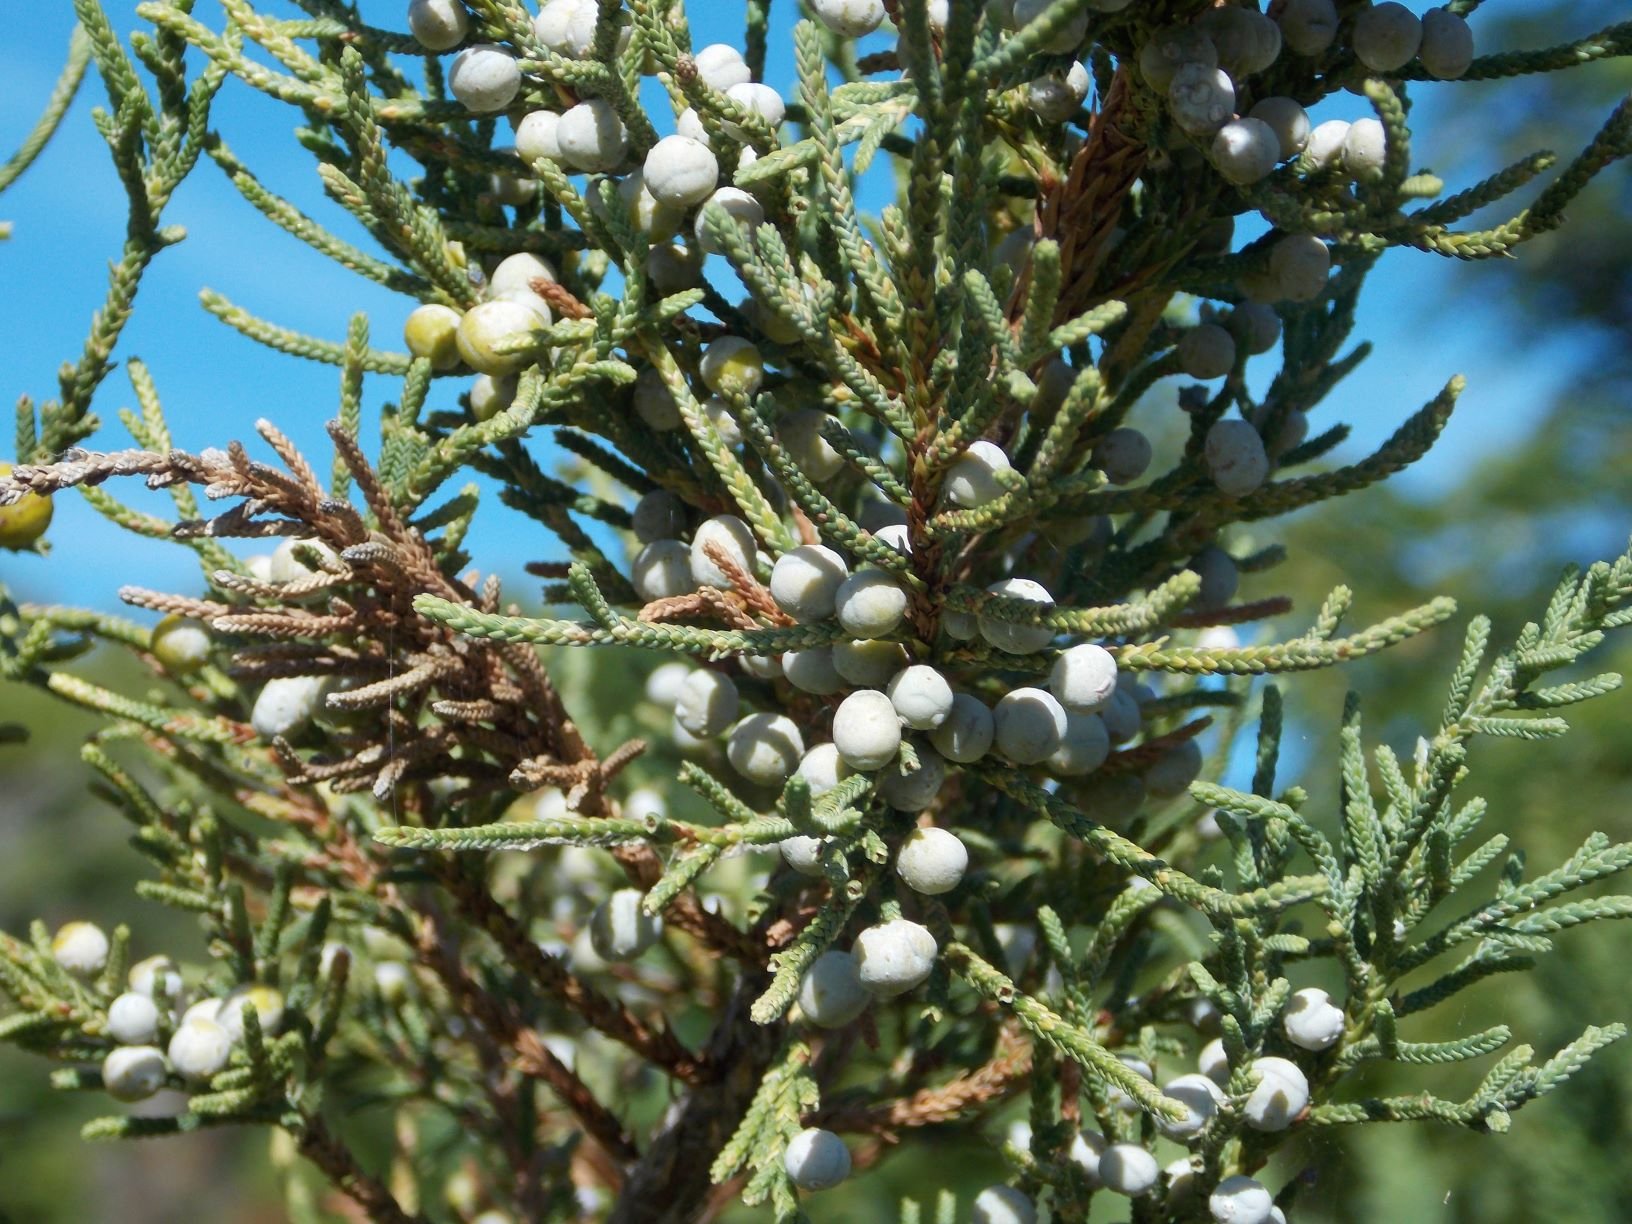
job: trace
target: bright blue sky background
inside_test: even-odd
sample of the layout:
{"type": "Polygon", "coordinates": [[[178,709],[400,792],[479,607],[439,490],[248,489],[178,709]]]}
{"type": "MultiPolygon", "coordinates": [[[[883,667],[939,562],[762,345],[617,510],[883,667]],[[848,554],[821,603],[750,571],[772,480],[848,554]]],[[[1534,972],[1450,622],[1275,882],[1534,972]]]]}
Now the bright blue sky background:
{"type": "MultiPolygon", "coordinates": [[[[115,357],[141,356],[153,372],[179,446],[190,450],[250,437],[257,417],[275,419],[324,471],[329,450],[321,426],[336,410],[337,370],[269,352],[218,323],[197,304],[198,289],[211,286],[255,314],[319,336],[341,340],[352,312],[368,311],[378,346],[400,350],[400,325],[413,303],[333,265],[260,217],[207,159],[179,192],[165,219],[188,227],[189,240],[158,256],[115,357]]],[[[1340,458],[1367,453],[1457,371],[1474,373],[1469,392],[1438,450],[1403,481],[1416,495],[1431,496],[1473,457],[1521,439],[1535,414],[1567,380],[1581,346],[1564,337],[1533,343],[1503,303],[1516,266],[1460,265],[1412,251],[1388,255],[1368,287],[1355,334],[1373,339],[1377,351],[1322,408],[1315,427],[1347,420],[1355,429],[1340,458]]],[[[13,238],[0,246],[0,394],[50,397],[59,363],[76,356],[124,231],[124,196],[88,112],[106,99],[92,73],[61,133],[24,179],[0,200],[0,217],[14,222],[13,238]]],[[[188,551],[120,534],[75,496],[58,497],[51,559],[0,553],[0,578],[25,597],[68,601],[112,610],[121,582],[185,591],[197,582],[188,551]]],[[[320,191],[312,161],[291,138],[299,114],[230,80],[217,100],[214,125],[264,182],[343,235],[369,242],[320,191]]],[[[0,62],[0,156],[8,155],[31,125],[61,63],[73,21],[69,4],[15,5],[0,62]]],[[[1484,86],[1438,86],[1419,90],[1417,162],[1457,173],[1456,185],[1496,169],[1493,153],[1478,153],[1465,106],[1446,107],[1447,95],[1464,103],[1484,86]]],[[[542,530],[488,498],[469,541],[476,562],[517,578],[521,561],[556,553],[542,530]]],[[[133,402],[127,378],[118,371],[104,385],[96,403],[106,426],[91,445],[110,450],[129,443],[115,412],[133,402]]],[[[696,41],[739,40],[739,3],[693,4],[696,41]]],[[[778,3],[767,80],[785,91],[792,78],[789,4],[778,3]]],[[[393,0],[362,0],[366,19],[400,29],[404,5],[393,0]]],[[[105,0],[119,30],[136,29],[135,0],[105,0]]],[[[365,398],[370,409],[396,394],[392,380],[371,377],[365,398]]],[[[1360,99],[1342,99],[1316,116],[1367,114],[1360,99]]],[[[221,14],[210,0],[200,0],[198,16],[218,28],[221,14]]],[[[126,482],[116,492],[139,504],[146,491],[126,482]]],[[[0,455],[10,458],[9,424],[0,429],[0,455]]],[[[449,381],[440,392],[450,406],[457,389],[449,381]]]]}

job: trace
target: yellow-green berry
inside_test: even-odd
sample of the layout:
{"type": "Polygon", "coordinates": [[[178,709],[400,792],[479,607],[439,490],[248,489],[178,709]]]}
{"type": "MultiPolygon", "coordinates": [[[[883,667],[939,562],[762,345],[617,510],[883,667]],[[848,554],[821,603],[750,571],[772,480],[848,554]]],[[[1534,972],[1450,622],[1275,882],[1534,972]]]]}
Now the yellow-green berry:
{"type": "MultiPolygon", "coordinates": [[[[0,506],[0,548],[16,551],[31,549],[47,529],[52,519],[53,505],[50,499],[30,491],[23,494],[19,500],[0,506]]],[[[0,463],[0,478],[12,472],[12,465],[0,463]]]]}
{"type": "Polygon", "coordinates": [[[174,613],[163,618],[152,630],[150,645],[151,653],[169,672],[180,675],[196,671],[208,660],[211,643],[209,633],[201,622],[174,613]]]}
{"type": "Polygon", "coordinates": [[[460,358],[457,342],[460,314],[447,305],[431,303],[419,306],[409,314],[404,326],[404,342],[412,355],[429,361],[434,370],[442,371],[451,370],[459,364],[460,358]]]}

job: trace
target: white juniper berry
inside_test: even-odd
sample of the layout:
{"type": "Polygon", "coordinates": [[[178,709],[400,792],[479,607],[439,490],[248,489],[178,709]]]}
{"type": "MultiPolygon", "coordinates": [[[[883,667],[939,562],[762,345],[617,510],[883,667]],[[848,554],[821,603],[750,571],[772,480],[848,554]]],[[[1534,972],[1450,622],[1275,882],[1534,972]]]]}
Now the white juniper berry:
{"type": "Polygon", "coordinates": [[[817,797],[832,790],[853,771],[844,763],[835,744],[824,742],[814,746],[805,753],[797,768],[798,775],[809,785],[812,795],[817,797]]]}
{"type": "Polygon", "coordinates": [[[1210,149],[1213,164],[1226,179],[1238,185],[1249,185],[1267,177],[1286,154],[1288,140],[1269,123],[1259,118],[1249,116],[1228,121],[1215,132],[1210,149]]]}
{"type": "Polygon", "coordinates": [[[132,990],[116,997],[108,1007],[107,1032],[117,1041],[125,1045],[147,1045],[153,1041],[159,1030],[162,1015],[154,998],[148,994],[132,990]]]}
{"type": "Polygon", "coordinates": [[[1339,27],[1339,17],[1335,0],[1287,0],[1278,13],[1277,20],[1287,47],[1300,56],[1317,56],[1328,50],[1337,38],[1339,27]]]}
{"type": "MultiPolygon", "coordinates": [[[[1068,54],[1080,45],[1087,30],[1089,16],[1085,11],[1072,14],[1066,21],[1056,23],[1054,36],[1044,43],[1042,49],[1053,54],[1068,54]]],[[[1015,28],[1020,29],[1043,17],[1053,0],[1013,0],[1012,12],[1015,28]]]]}
{"type": "Polygon", "coordinates": [[[1374,118],[1360,118],[1350,124],[1345,132],[1342,149],[1342,163],[1346,172],[1352,177],[1363,180],[1380,173],[1385,165],[1387,154],[1386,132],[1381,123],[1374,118]]]}
{"type": "Polygon", "coordinates": [[[1333,1004],[1327,992],[1319,988],[1312,987],[1299,990],[1293,993],[1282,1015],[1282,1026],[1288,1040],[1304,1049],[1317,1051],[1329,1048],[1341,1039],[1345,1028],[1344,1011],[1333,1004]]]}
{"type": "Polygon", "coordinates": [[[797,835],[783,840],[779,843],[780,852],[787,865],[800,874],[813,877],[822,875],[821,858],[824,846],[823,840],[811,836],[797,835]]]}
{"type": "Polygon", "coordinates": [[[1348,120],[1334,119],[1324,121],[1312,128],[1305,149],[1305,154],[1312,166],[1317,169],[1326,169],[1340,163],[1350,124],[1348,120]]]}
{"type": "Polygon", "coordinates": [[[275,988],[264,984],[252,983],[234,988],[221,1002],[215,1017],[235,1043],[243,1039],[246,1010],[253,1008],[263,1034],[275,1035],[282,1026],[285,1013],[285,1002],[282,993],[275,988]]]}
{"type": "Polygon", "coordinates": [[[101,1073],[102,1081],[109,1094],[119,1101],[132,1102],[144,1100],[154,1095],[164,1084],[169,1072],[164,1053],[152,1045],[125,1045],[110,1051],[102,1062],[101,1073]]]}
{"type": "Polygon", "coordinates": [[[1179,72],[1189,64],[1205,68],[1216,68],[1218,64],[1217,50],[1211,38],[1199,25],[1173,24],[1158,29],[1138,47],[1138,65],[1143,81],[1160,94],[1165,95],[1179,72]]]}
{"type": "Polygon", "coordinates": [[[1354,21],[1351,37],[1354,53],[1368,68],[1378,73],[1391,73],[1403,67],[1416,56],[1422,40],[1423,32],[1421,20],[1404,5],[1394,0],[1383,0],[1360,11],[1354,21]]]}
{"type": "Polygon", "coordinates": [[[127,974],[127,983],[131,991],[148,996],[156,1001],[163,1000],[173,1003],[181,994],[183,984],[175,961],[162,954],[145,958],[130,967],[127,974]]]}
{"type": "Polygon", "coordinates": [[[448,71],[448,87],[458,101],[473,113],[486,114],[501,111],[513,100],[521,87],[522,79],[518,60],[513,52],[497,44],[485,43],[467,47],[455,57],[448,71]]]}
{"type": "Polygon", "coordinates": [[[1236,95],[1233,81],[1224,70],[1194,61],[1179,68],[1168,87],[1169,110],[1174,122],[1187,133],[1197,136],[1210,136],[1228,121],[1235,109],[1236,95]]]}
{"type": "Polygon", "coordinates": [[[589,932],[595,952],[605,961],[625,961],[634,959],[654,944],[663,932],[661,919],[647,914],[644,908],[644,895],[639,889],[629,888],[616,890],[596,908],[590,919],[589,932]]]}
{"type": "Polygon", "coordinates": [[[1196,18],[1196,25],[1207,34],[1217,52],[1220,65],[1235,76],[1245,78],[1268,69],[1276,63],[1283,45],[1283,34],[1272,18],[1256,10],[1243,7],[1213,7],[1202,11],[1196,18]]]}
{"type": "Polygon", "coordinates": [[[1129,427],[1119,427],[1104,436],[1094,450],[1091,461],[1093,466],[1101,470],[1112,484],[1129,484],[1144,475],[1154,455],[1148,438],[1139,430],[1129,427]]]}
{"type": "Polygon", "coordinates": [[[1212,1219],[1220,1224],[1267,1224],[1274,1210],[1273,1198],[1267,1188],[1253,1178],[1238,1174],[1222,1179],[1208,1199],[1208,1209],[1212,1219]]]}
{"type": "Polygon", "coordinates": [[[1214,323],[1202,323],[1187,330],[1177,346],[1177,355],[1183,372],[1193,378],[1207,380],[1221,377],[1229,373],[1235,364],[1236,348],[1234,339],[1226,329],[1214,323]]]}
{"type": "Polygon", "coordinates": [[[1097,1174],[1100,1182],[1107,1190],[1130,1197],[1142,1196],[1158,1185],[1160,1177],[1160,1168],[1154,1155],[1138,1144],[1124,1142],[1109,1144],[1098,1157],[1097,1174]]]}
{"type": "Polygon", "coordinates": [[[473,307],[462,316],[455,335],[458,354],[465,364],[482,374],[499,377],[516,373],[530,363],[526,351],[510,351],[505,342],[521,341],[532,331],[549,322],[548,316],[523,303],[501,298],[481,303],[473,307]]]}
{"type": "Polygon", "coordinates": [[[1080,643],[1060,652],[1049,671],[1048,688],[1067,710],[1079,713],[1095,713],[1105,706],[1117,689],[1118,672],[1115,657],[1102,646],[1094,643],[1080,643]]]}
{"type": "Polygon", "coordinates": [[[959,763],[968,763],[978,760],[990,750],[995,738],[995,722],[991,708],[969,693],[955,693],[946,718],[931,734],[931,740],[938,752],[947,759],[959,763]]]}
{"type": "Polygon", "coordinates": [[[1204,1074],[1187,1074],[1175,1078],[1162,1086],[1162,1095],[1169,1100],[1178,1102],[1183,1108],[1183,1117],[1159,1119],[1157,1125],[1169,1137],[1183,1140],[1199,1134],[1216,1114],[1221,1096],[1220,1088],[1204,1074]]]}
{"type": "Polygon", "coordinates": [[[697,584],[725,589],[732,587],[732,576],[713,555],[715,550],[740,572],[752,574],[757,553],[757,546],[750,528],[742,519],[733,515],[719,515],[704,522],[696,529],[690,548],[690,560],[692,576],[697,584]]]}
{"type": "Polygon", "coordinates": [[[875,998],[890,999],[914,989],[929,977],[939,950],[933,935],[925,926],[905,919],[895,919],[858,933],[853,949],[861,985],[875,998]]]}
{"type": "MultiPolygon", "coordinates": [[[[750,81],[736,84],[725,91],[727,97],[739,106],[762,119],[766,125],[774,129],[780,126],[786,113],[786,105],[780,94],[773,88],[763,83],[750,81]]],[[[733,125],[726,125],[726,130],[733,135],[743,139],[747,138],[741,129],[733,125]]]]}
{"type": "Polygon", "coordinates": [[[1286,235],[1277,240],[1270,253],[1269,269],[1280,294],[1293,302],[1313,301],[1326,287],[1331,265],[1330,249],[1318,236],[1306,235],[1286,235]]]}
{"type": "Polygon", "coordinates": [[[803,737],[797,725],[785,715],[760,712],[745,717],[730,730],[727,743],[727,758],[736,772],[749,781],[761,785],[779,785],[796,770],[805,750],[803,737]]]}
{"type": "Polygon", "coordinates": [[[1093,772],[1108,760],[1111,745],[1109,731],[1104,720],[1096,713],[1084,714],[1065,710],[1065,730],[1058,745],[1047,759],[1048,767],[1060,778],[1074,778],[1093,772]]]}
{"type": "Polygon", "coordinates": [[[837,476],[844,466],[844,458],[822,435],[823,426],[830,419],[829,415],[816,409],[802,409],[791,413],[781,424],[778,434],[794,460],[809,477],[817,481],[825,481],[837,476]]]}
{"type": "Polygon", "coordinates": [[[1257,1131],[1272,1132],[1288,1129],[1307,1106],[1310,1098],[1309,1082],[1301,1068],[1289,1060],[1276,1056],[1255,1059],[1250,1068],[1257,1081],[1243,1107],[1247,1125],[1257,1131]]]}
{"type": "Polygon", "coordinates": [[[845,690],[850,684],[835,664],[833,648],[814,647],[806,650],[788,651],[782,657],[781,666],[784,676],[796,689],[821,696],[833,695],[845,690]]]}
{"type": "Polygon", "coordinates": [[[461,0],[410,0],[407,12],[408,26],[413,35],[427,50],[444,51],[455,47],[464,40],[469,27],[469,15],[461,0]]]}
{"type": "Polygon", "coordinates": [[[764,363],[762,354],[752,341],[736,336],[725,336],[711,343],[704,352],[698,366],[699,375],[711,391],[722,394],[729,392],[751,397],[761,388],[764,376],[764,363]]]}
{"type": "Polygon", "coordinates": [[[56,963],[69,973],[82,977],[89,977],[101,972],[107,962],[111,945],[106,933],[93,923],[77,920],[65,924],[57,930],[50,943],[51,954],[56,963]]]}
{"type": "Polygon", "coordinates": [[[752,70],[737,47],[724,43],[712,43],[696,52],[693,58],[695,69],[700,78],[714,90],[724,93],[734,86],[752,80],[752,70]]]}
{"type": "Polygon", "coordinates": [[[845,639],[834,643],[832,650],[833,666],[840,676],[852,686],[884,689],[889,682],[908,662],[907,652],[900,643],[875,639],[845,639]]]}
{"type": "Polygon", "coordinates": [[[1261,436],[1250,422],[1233,418],[1220,421],[1213,425],[1206,436],[1204,454],[1209,473],[1221,492],[1231,496],[1243,496],[1256,490],[1266,479],[1270,468],[1269,458],[1261,436]]]}
{"type": "Polygon", "coordinates": [[[540,42],[554,52],[572,58],[581,58],[591,49],[598,17],[598,6],[594,0],[545,0],[533,22],[534,30],[540,42]]]}
{"type": "Polygon", "coordinates": [[[1035,1224],[1037,1213],[1033,1200],[1017,1189],[1006,1185],[993,1185],[982,1190],[974,1199],[971,1218],[972,1224],[1035,1224]]]}
{"type": "Polygon", "coordinates": [[[1068,1158],[1090,1186],[1097,1187],[1102,1184],[1099,1178],[1099,1161],[1109,1143],[1102,1134],[1089,1128],[1078,1131],[1066,1153],[1068,1158]]]}
{"type": "MultiPolygon", "coordinates": [[[[978,614],[978,625],[981,636],[998,649],[1015,654],[1032,654],[1044,649],[1054,637],[1054,630],[1046,624],[1033,624],[1011,619],[994,609],[978,614]]],[[[1053,598],[1043,585],[1028,578],[1008,578],[987,587],[987,593],[1004,599],[1023,601],[1046,607],[1052,607],[1053,598]]]]}
{"type": "Polygon", "coordinates": [[[896,712],[907,727],[922,731],[932,731],[943,724],[952,711],[955,698],[950,684],[938,670],[925,664],[916,664],[897,673],[890,681],[886,691],[896,712]]]}
{"type": "Polygon", "coordinates": [[[589,98],[563,111],[555,132],[555,141],[563,160],[576,169],[587,172],[610,172],[619,168],[627,156],[629,145],[629,134],[623,122],[610,102],[603,98],[589,98]]]}
{"type": "Polygon", "coordinates": [[[794,1137],[787,1147],[784,1159],[784,1166],[793,1184],[802,1190],[815,1191],[829,1189],[843,1181],[850,1174],[851,1160],[848,1150],[839,1136],[830,1131],[809,1127],[794,1137]]]}
{"type": "Polygon", "coordinates": [[[807,1019],[822,1028],[840,1028],[856,1019],[869,1005],[873,996],[862,986],[856,959],[849,951],[829,950],[818,957],[804,975],[798,998],[801,1010],[807,1019]]]}
{"type": "Polygon", "coordinates": [[[1087,70],[1080,62],[1074,61],[1063,74],[1040,77],[1033,80],[1027,88],[1027,102],[1031,109],[1044,121],[1058,123],[1065,121],[1075,114],[1088,95],[1090,80],[1087,70]]]}
{"type": "Polygon", "coordinates": [[[875,689],[863,689],[846,696],[835,713],[833,723],[833,741],[843,762],[853,769],[866,771],[880,769],[894,758],[902,740],[900,722],[888,695],[875,689]]]}
{"type": "Polygon", "coordinates": [[[1197,1057],[1198,1070],[1219,1086],[1227,1085],[1230,1075],[1227,1057],[1222,1038],[1214,1038],[1203,1046],[1197,1057]]]}
{"type": "Polygon", "coordinates": [[[197,1082],[206,1081],[225,1068],[232,1055],[233,1041],[226,1028],[210,1017],[201,1015],[183,1018],[168,1042],[167,1056],[170,1064],[183,1078],[197,1082]]]}
{"type": "Polygon", "coordinates": [[[529,111],[519,119],[513,121],[516,154],[524,165],[530,167],[539,160],[560,161],[563,157],[559,141],[560,113],[549,110],[529,111]]]}
{"type": "Polygon", "coordinates": [[[1066,711],[1050,692],[1033,687],[1021,687],[1006,693],[993,707],[994,742],[999,752],[1017,765],[1035,764],[1045,760],[1060,746],[1067,732],[1066,711]]]}
{"type": "Polygon", "coordinates": [[[654,490],[642,496],[635,506],[632,516],[632,526],[637,539],[644,544],[677,537],[685,527],[686,507],[683,501],[667,490],[654,490]]]}
{"type": "Polygon", "coordinates": [[[835,615],[846,632],[856,639],[876,639],[891,635],[900,625],[908,609],[908,594],[895,579],[885,572],[869,569],[852,574],[841,583],[834,595],[835,615]]]}
{"type": "Polygon", "coordinates": [[[721,672],[698,668],[679,686],[674,707],[677,722],[694,736],[709,737],[722,733],[737,719],[739,706],[738,690],[732,680],[721,672]]]}
{"type": "Polygon", "coordinates": [[[943,488],[946,496],[956,505],[972,509],[992,501],[1002,495],[1004,487],[998,474],[1013,471],[1008,456],[994,442],[976,441],[967,448],[950,470],[943,488]]]}
{"type": "Polygon", "coordinates": [[[1311,125],[1307,112],[1295,99],[1283,96],[1272,96],[1258,100],[1248,112],[1248,117],[1266,123],[1275,134],[1279,147],[1279,160],[1291,158],[1302,152],[1307,145],[1311,131],[1311,125]]]}
{"type": "Polygon", "coordinates": [[[676,539],[660,539],[647,544],[636,556],[631,564],[631,583],[642,600],[651,601],[675,597],[693,591],[699,584],[694,575],[691,546],[676,539]]]}
{"type": "Polygon", "coordinates": [[[886,767],[878,783],[878,795],[892,808],[905,813],[920,813],[935,804],[948,775],[946,763],[928,744],[917,742],[912,745],[913,762],[903,755],[886,767]]]}
{"type": "Polygon", "coordinates": [[[707,145],[685,136],[673,135],[661,139],[647,155],[644,166],[645,183],[655,199],[661,203],[679,209],[685,209],[702,202],[712,194],[718,184],[719,168],[716,158],[707,145]]]}
{"type": "Polygon", "coordinates": [[[498,413],[508,408],[513,402],[517,386],[514,376],[502,376],[497,378],[484,374],[473,380],[468,396],[472,417],[479,422],[489,420],[498,413]]]}
{"type": "Polygon", "coordinates": [[[1228,318],[1228,324],[1238,340],[1245,344],[1247,352],[1252,355],[1260,355],[1273,349],[1281,334],[1280,319],[1272,306],[1248,301],[1237,304],[1228,318]]]}
{"type": "Polygon", "coordinates": [[[1421,19],[1421,39],[1418,54],[1423,67],[1433,76],[1442,80],[1455,80],[1465,75],[1472,64],[1475,54],[1475,38],[1472,28],[1463,16],[1447,7],[1436,7],[1423,12],[1421,19]]]}
{"type": "Polygon", "coordinates": [[[914,891],[928,895],[937,895],[951,891],[962,879],[968,865],[968,850],[962,841],[950,831],[931,826],[916,828],[904,840],[897,852],[895,868],[898,875],[914,891]]]}
{"type": "Polygon", "coordinates": [[[848,38],[858,38],[871,33],[884,21],[886,11],[882,0],[813,0],[812,9],[819,20],[835,33],[848,38]]]}

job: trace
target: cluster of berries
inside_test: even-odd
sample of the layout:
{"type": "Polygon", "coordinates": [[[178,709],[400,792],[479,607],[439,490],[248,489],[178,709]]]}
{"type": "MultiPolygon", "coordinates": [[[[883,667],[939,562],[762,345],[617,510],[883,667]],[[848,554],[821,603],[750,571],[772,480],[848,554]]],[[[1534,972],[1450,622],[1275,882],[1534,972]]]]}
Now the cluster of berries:
{"type": "MultiPolygon", "coordinates": [[[[108,1000],[99,1033],[113,1043],[102,1061],[101,1074],[105,1090],[118,1101],[144,1101],[168,1085],[200,1086],[225,1069],[244,1038],[245,1014],[252,1007],[263,1035],[276,1035],[284,1022],[285,1002],[276,988],[260,983],[244,983],[221,997],[205,996],[183,1007],[186,991],[177,966],[168,956],[153,956],[129,967],[126,989],[108,1000]]],[[[74,920],[59,928],[51,942],[52,958],[65,972],[82,980],[97,979],[107,967],[111,946],[107,933],[92,923],[74,920]]]]}

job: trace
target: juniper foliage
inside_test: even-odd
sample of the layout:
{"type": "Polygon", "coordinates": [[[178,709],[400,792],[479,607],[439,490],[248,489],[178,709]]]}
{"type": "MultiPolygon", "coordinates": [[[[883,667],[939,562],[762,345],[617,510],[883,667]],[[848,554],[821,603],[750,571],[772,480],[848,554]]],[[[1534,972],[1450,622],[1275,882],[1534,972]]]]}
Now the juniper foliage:
{"type": "MultiPolygon", "coordinates": [[[[41,122],[0,174],[7,187],[47,142],[90,64],[108,97],[94,115],[130,198],[129,233],[82,351],[49,401],[19,400],[15,466],[0,477],[0,543],[43,551],[51,498],[75,489],[120,526],[197,552],[198,592],[121,591],[160,624],[0,598],[0,673],[104,716],[82,753],[153,870],[138,894],[198,916],[212,960],[175,967],[122,928],[0,935],[1,1038],[60,1062],[59,1087],[132,1096],[116,1050],[153,1043],[184,1106],[106,1116],[86,1136],[125,1139],[249,1124],[276,1128],[292,1214],[320,1219],[306,1161],[370,1219],[695,1219],[737,1200],[788,1221],[823,1214],[783,1162],[788,1142],[810,1125],[846,1136],[859,1175],[917,1132],[973,1128],[1001,1145],[1023,1207],[1081,1220],[1097,1196],[1132,1192],[1135,1220],[1200,1220],[1223,1179],[1258,1173],[1290,1137],[1334,1126],[1405,1120],[1496,1133],[1625,1030],[1610,1023],[1540,1057],[1506,1028],[1412,1041],[1412,1017],[1550,952],[1560,930],[1632,913],[1632,899],[1591,887],[1632,866],[1632,848],[1595,834],[1565,862],[1535,873],[1502,835],[1481,840],[1469,745],[1563,735],[1562,709],[1619,688],[1576,664],[1632,618],[1632,553],[1564,575],[1549,606],[1501,649],[1480,617],[1469,624],[1437,726],[1407,758],[1365,736],[1357,695],[1344,708],[1335,811],[1279,778],[1283,674],[1339,665],[1434,629],[1456,614],[1443,598],[1356,628],[1340,586],[1295,637],[1276,637],[1286,599],[1236,600],[1237,582],[1286,560],[1276,546],[1241,552],[1242,526],[1366,489],[1425,454],[1463,391],[1455,378],[1363,462],[1321,465],[1347,430],[1308,417],[1368,350],[1349,339],[1364,278],[1389,248],[1490,259],[1554,229],[1591,177],[1632,150],[1632,103],[1559,170],[1545,152],[1454,193],[1412,159],[1409,96],[1432,72],[1474,81],[1555,70],[1632,52],[1632,25],[1447,70],[1443,45],[1375,76],[1349,42],[1367,4],[1338,3],[1323,47],[1298,22],[1323,4],[1053,4],[815,3],[793,29],[798,78],[784,107],[729,82],[763,76],[771,0],[747,0],[742,54],[697,46],[679,0],[552,0],[540,18],[505,0],[416,4],[469,27],[438,53],[331,0],[277,14],[230,0],[214,29],[184,0],[150,0],[127,47],[95,0],[74,0],[80,24],[41,122]],[[184,236],[163,218],[179,183],[208,161],[280,229],[417,304],[399,353],[358,314],[343,338],[304,336],[206,291],[204,308],[260,343],[339,370],[331,468],[324,476],[268,421],[255,427],[269,453],[174,450],[153,378],[130,360],[132,449],[90,450],[98,394],[147,265],[184,236]],[[218,91],[248,86],[292,107],[329,197],[375,240],[365,251],[271,191],[210,120],[218,91]],[[534,563],[549,615],[527,616],[468,568],[477,471],[564,545],[570,561],[534,563]],[[883,687],[909,662],[932,665],[964,702],[884,728],[882,766],[832,729],[844,694],[883,687]],[[796,613],[773,576],[782,558],[819,543],[895,611],[857,642],[861,601],[796,613]],[[898,853],[920,822],[955,832],[969,859],[943,891],[914,891],[898,853]],[[105,645],[152,668],[150,692],[112,692],[72,666],[105,645]],[[1115,689],[1074,697],[1059,660],[1089,642],[1114,663],[1115,689]],[[616,646],[660,659],[645,693],[594,691],[616,646]],[[1336,149],[1295,120],[1321,99],[1370,108],[1336,149]],[[664,139],[678,124],[715,177],[682,201],[664,139]],[[1204,124],[1173,74],[1222,70],[1232,103],[1204,124]],[[1329,1041],[1292,1018],[1294,982],[1336,994],[1329,1041]],[[1359,1072],[1377,1061],[1423,1068],[1418,1091],[1367,1097],[1359,1072]],[[353,1115],[383,1102],[393,1115],[390,1159],[364,1158],[353,1115]],[[174,521],[127,507],[105,486],[135,476],[173,496],[174,521]],[[1107,1166],[1110,1144],[1178,1157],[1153,1184],[1107,1166]],[[1479,1060],[1489,1069],[1462,1099],[1436,1094],[1434,1065],[1479,1060]],[[845,950],[911,927],[934,953],[851,958],[845,950]],[[401,380],[365,444],[365,373],[401,380]],[[1459,225],[1549,173],[1530,203],[1484,229],[1459,225]],[[467,84],[484,56],[516,89],[494,108],[467,84]],[[1147,433],[1183,436],[1172,466],[1150,476],[1147,433]],[[1256,397],[1245,364],[1280,343],[1280,371],[1256,397]],[[1029,1103],[1029,1140],[1004,1144],[992,1122],[1029,1103]],[[1246,790],[1219,783],[1240,741],[1256,758],[1246,790]],[[546,439],[595,475],[573,482],[545,468],[546,439]],[[153,996],[158,1018],[131,1041],[128,994],[153,996]],[[1216,1088],[1163,1089],[1201,1054],[1216,1088]],[[849,1014],[815,989],[825,964],[854,999],[849,1014]],[[893,173],[895,201],[871,215],[857,202],[893,173]],[[282,540],[271,558],[229,552],[225,539],[282,540]],[[431,406],[443,379],[465,389],[456,412],[431,406]],[[1249,174],[1236,155],[1269,141],[1273,157],[1249,174]],[[702,671],[706,710],[674,691],[702,671]],[[856,43],[839,10],[885,31],[856,43]]],[[[903,1221],[958,1213],[946,1197],[900,1205],[903,1221]]]]}

